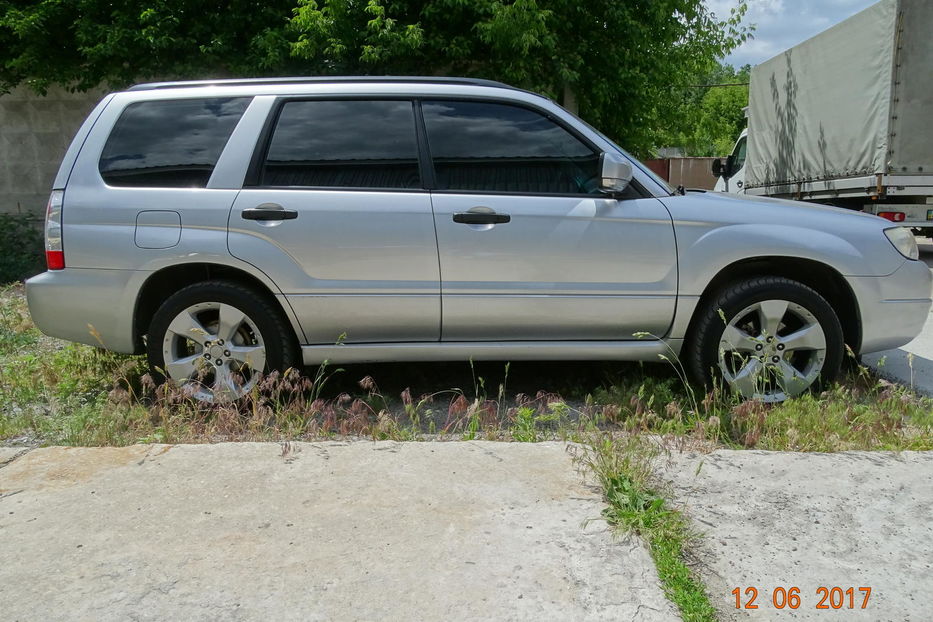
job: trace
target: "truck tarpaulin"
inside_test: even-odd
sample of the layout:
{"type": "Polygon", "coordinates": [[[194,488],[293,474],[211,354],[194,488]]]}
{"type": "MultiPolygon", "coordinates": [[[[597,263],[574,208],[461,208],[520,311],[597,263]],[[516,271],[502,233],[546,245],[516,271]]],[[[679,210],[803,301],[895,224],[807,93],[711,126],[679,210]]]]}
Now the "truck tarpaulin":
{"type": "Polygon", "coordinates": [[[745,184],[748,188],[789,185],[796,183],[880,174],[929,174],[933,169],[933,122],[926,116],[933,101],[933,80],[930,73],[933,56],[933,38],[927,30],[933,19],[933,2],[926,0],[882,0],[868,9],[753,69],[750,87],[749,133],[749,158],[745,184]]]}

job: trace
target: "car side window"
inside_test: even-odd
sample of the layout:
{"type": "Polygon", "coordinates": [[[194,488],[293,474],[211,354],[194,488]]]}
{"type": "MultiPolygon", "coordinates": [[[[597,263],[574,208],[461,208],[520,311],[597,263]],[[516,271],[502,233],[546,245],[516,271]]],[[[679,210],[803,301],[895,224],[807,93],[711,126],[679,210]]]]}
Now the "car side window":
{"type": "Polygon", "coordinates": [[[557,194],[599,194],[599,154],[558,124],[540,113],[520,106],[487,102],[461,101],[423,101],[422,107],[430,150],[434,165],[438,190],[449,190],[557,194]]]}
{"type": "Polygon", "coordinates": [[[421,188],[413,103],[406,100],[351,100],[329,101],[315,100],[311,101],[293,101],[285,103],[279,115],[263,165],[259,185],[275,187],[328,187],[385,189],[394,188],[421,188]]]}
{"type": "Polygon", "coordinates": [[[229,138],[252,98],[246,97],[234,98],[212,98],[140,102],[128,105],[117,121],[104,147],[99,164],[100,175],[108,185],[130,187],[205,187],[229,138]]]}

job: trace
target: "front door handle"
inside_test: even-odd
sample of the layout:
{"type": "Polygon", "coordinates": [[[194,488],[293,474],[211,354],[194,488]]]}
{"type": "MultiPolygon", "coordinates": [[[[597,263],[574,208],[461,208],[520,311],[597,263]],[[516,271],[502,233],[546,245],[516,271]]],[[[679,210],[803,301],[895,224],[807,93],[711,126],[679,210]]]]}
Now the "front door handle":
{"type": "Polygon", "coordinates": [[[457,213],[453,214],[453,221],[457,223],[474,225],[493,224],[502,224],[510,222],[511,218],[509,214],[488,213],[478,212],[466,212],[464,213],[457,213]]]}
{"type": "Polygon", "coordinates": [[[244,209],[241,213],[243,219],[260,221],[283,220],[297,219],[298,214],[297,210],[286,210],[280,205],[273,203],[265,203],[253,208],[244,209]]]}

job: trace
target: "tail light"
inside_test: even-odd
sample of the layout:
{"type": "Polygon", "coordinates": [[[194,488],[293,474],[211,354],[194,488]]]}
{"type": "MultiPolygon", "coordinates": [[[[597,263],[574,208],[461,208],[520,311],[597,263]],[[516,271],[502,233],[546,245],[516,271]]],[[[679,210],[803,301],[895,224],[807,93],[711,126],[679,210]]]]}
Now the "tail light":
{"type": "Polygon", "coordinates": [[[895,223],[902,222],[906,221],[906,216],[904,212],[890,211],[883,211],[878,213],[878,217],[879,216],[888,220],[895,223]]]}
{"type": "Polygon", "coordinates": [[[62,220],[63,190],[54,190],[51,194],[47,208],[45,232],[45,247],[47,266],[49,270],[60,270],[65,268],[65,263],[62,240],[62,220]]]}

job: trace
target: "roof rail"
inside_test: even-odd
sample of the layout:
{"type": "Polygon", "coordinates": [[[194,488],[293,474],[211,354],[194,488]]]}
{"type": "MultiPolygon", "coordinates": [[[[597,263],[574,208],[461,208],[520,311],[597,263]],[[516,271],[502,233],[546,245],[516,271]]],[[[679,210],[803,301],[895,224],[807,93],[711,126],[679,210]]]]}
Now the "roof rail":
{"type": "Polygon", "coordinates": [[[137,91],[206,86],[230,86],[275,85],[322,83],[408,83],[454,84],[492,87],[519,90],[505,83],[490,80],[459,77],[399,76],[313,76],[311,77],[286,77],[181,81],[146,83],[137,84],[127,89],[129,91],[137,91]]]}

